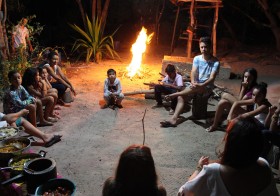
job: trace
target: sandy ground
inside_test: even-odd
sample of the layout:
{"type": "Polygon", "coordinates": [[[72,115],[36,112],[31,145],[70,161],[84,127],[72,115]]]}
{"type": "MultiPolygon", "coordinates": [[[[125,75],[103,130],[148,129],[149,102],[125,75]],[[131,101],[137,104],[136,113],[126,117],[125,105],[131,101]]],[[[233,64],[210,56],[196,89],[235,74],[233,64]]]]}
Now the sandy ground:
{"type": "MultiPolygon", "coordinates": [[[[218,131],[211,133],[205,133],[206,124],[205,120],[195,121],[187,120],[175,128],[161,128],[159,122],[171,118],[165,108],[151,109],[156,101],[144,99],[143,95],[125,97],[123,104],[124,108],[116,110],[106,109],[100,109],[100,105],[103,95],[103,85],[107,69],[113,68],[118,72],[118,76],[121,80],[124,92],[132,91],[141,89],[145,90],[149,89],[143,82],[156,82],[160,78],[159,74],[164,52],[158,52],[154,54],[146,54],[143,60],[144,77],[131,79],[121,76],[131,59],[129,52],[119,53],[123,61],[106,60],[98,64],[73,64],[71,68],[67,69],[67,74],[77,90],[78,94],[69,109],[65,107],[60,111],[62,119],[52,127],[39,128],[45,132],[63,134],[62,141],[51,147],[43,150],[48,151],[47,156],[55,159],[58,171],[63,177],[71,179],[77,186],[76,195],[95,196],[101,195],[103,183],[109,177],[113,175],[121,152],[130,144],[143,144],[143,135],[142,120],[145,110],[146,114],[144,119],[145,131],[145,144],[151,148],[155,162],[159,181],[166,188],[168,195],[176,195],[179,188],[193,172],[199,158],[203,155],[209,155],[211,159],[216,159],[215,149],[224,136],[224,132],[218,131]]],[[[270,84],[269,96],[274,104],[279,97],[280,87],[279,70],[280,62],[263,60],[263,56],[257,57],[261,60],[256,60],[256,54],[242,53],[228,56],[221,58],[231,64],[233,73],[241,73],[245,67],[256,67],[260,74],[259,81],[265,81],[270,84]]],[[[236,93],[238,92],[240,79],[217,81],[217,84],[224,86],[236,93]]],[[[209,100],[208,111],[215,111],[216,100],[209,100]]],[[[186,118],[192,114],[188,112],[181,115],[186,118]]],[[[34,151],[39,151],[42,147],[34,147],[34,151]]]]}

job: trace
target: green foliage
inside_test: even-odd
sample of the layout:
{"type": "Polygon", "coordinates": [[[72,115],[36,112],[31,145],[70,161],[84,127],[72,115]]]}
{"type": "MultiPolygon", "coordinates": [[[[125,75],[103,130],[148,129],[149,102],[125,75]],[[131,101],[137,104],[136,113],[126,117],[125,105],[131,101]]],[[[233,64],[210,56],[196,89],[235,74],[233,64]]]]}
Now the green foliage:
{"type": "MultiPolygon", "coordinates": [[[[9,86],[8,78],[7,76],[9,71],[14,70],[15,70],[22,74],[23,74],[26,68],[34,66],[34,62],[38,57],[36,56],[41,53],[38,40],[37,42],[36,36],[40,35],[44,27],[39,24],[41,23],[36,22],[32,22],[32,19],[36,18],[36,14],[31,16],[25,17],[28,19],[28,23],[26,26],[29,31],[29,37],[33,46],[34,50],[30,55],[23,46],[19,47],[16,54],[8,59],[3,61],[1,61],[0,80],[0,98],[2,92],[3,94],[3,90],[9,86]]],[[[10,44],[11,42],[11,37],[13,29],[15,25],[10,23],[10,25],[8,22],[7,27],[8,37],[10,44]]]]}
{"type": "Polygon", "coordinates": [[[103,29],[101,28],[102,24],[101,23],[101,19],[96,18],[91,22],[88,17],[86,17],[87,21],[87,25],[84,30],[79,27],[80,26],[70,24],[71,27],[81,35],[81,38],[76,39],[76,40],[73,45],[72,50],[74,52],[78,50],[80,48],[84,51],[78,56],[80,57],[83,55],[87,56],[86,57],[86,62],[89,62],[92,57],[94,61],[98,63],[105,56],[103,55],[108,55],[112,58],[115,59],[116,56],[119,60],[120,58],[114,48],[114,42],[113,37],[116,32],[118,29],[112,34],[107,36],[103,36],[103,29]]]}
{"type": "Polygon", "coordinates": [[[6,60],[1,63],[0,80],[0,97],[2,97],[2,94],[4,90],[5,89],[9,86],[8,75],[9,71],[13,70],[17,70],[22,75],[27,68],[32,66],[31,62],[28,61],[28,55],[25,49],[25,47],[21,46],[20,46],[18,51],[18,55],[17,56],[10,59],[11,60],[6,60]]]}

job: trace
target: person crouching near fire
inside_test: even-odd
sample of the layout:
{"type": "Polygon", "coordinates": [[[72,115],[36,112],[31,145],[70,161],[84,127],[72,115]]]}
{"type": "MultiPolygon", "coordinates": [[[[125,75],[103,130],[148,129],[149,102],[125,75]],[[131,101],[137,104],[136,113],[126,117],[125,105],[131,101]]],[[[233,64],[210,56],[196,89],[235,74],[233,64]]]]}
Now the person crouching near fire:
{"type": "Polygon", "coordinates": [[[102,109],[109,107],[109,108],[114,109],[115,107],[122,108],[123,108],[122,104],[121,103],[124,98],[124,94],[122,93],[122,89],[120,81],[117,77],[116,79],[116,71],[113,69],[109,69],[107,72],[107,78],[105,79],[104,86],[104,99],[106,102],[106,103],[103,107],[102,105],[102,109]]]}

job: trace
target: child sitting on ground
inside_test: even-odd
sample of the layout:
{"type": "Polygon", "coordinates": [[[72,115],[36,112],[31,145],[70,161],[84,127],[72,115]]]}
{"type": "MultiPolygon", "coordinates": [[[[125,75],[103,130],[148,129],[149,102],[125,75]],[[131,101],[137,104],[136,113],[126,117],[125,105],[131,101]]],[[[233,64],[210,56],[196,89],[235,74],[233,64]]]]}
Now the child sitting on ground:
{"type": "Polygon", "coordinates": [[[54,98],[53,96],[47,95],[47,90],[45,86],[41,81],[41,79],[39,75],[39,72],[37,68],[27,68],[24,73],[23,78],[23,82],[22,84],[27,91],[34,97],[41,100],[43,106],[45,106],[44,113],[44,118],[51,122],[57,122],[57,118],[56,117],[53,113],[54,108],[57,97],[54,98]]]}
{"type": "Polygon", "coordinates": [[[104,86],[104,98],[106,102],[106,104],[102,107],[103,109],[109,107],[113,109],[116,105],[119,109],[120,108],[124,107],[121,104],[121,103],[124,98],[124,96],[122,92],[122,89],[120,81],[117,77],[116,79],[116,71],[113,69],[109,69],[107,72],[107,78],[105,79],[104,86]]]}
{"type": "MultiPolygon", "coordinates": [[[[181,75],[177,73],[176,74],[176,69],[174,65],[170,64],[168,64],[165,70],[165,71],[167,75],[161,82],[161,83],[154,86],[155,96],[157,103],[153,108],[159,107],[163,107],[162,98],[162,93],[166,94],[170,94],[183,90],[184,86],[183,79],[181,75]]],[[[171,99],[171,108],[169,112],[171,116],[173,114],[177,104],[177,97],[171,99]]]]}
{"type": "Polygon", "coordinates": [[[38,112],[39,118],[39,126],[49,126],[54,125],[46,119],[44,117],[43,112],[43,108],[42,103],[40,99],[37,99],[31,96],[21,84],[22,84],[22,78],[20,74],[16,71],[13,70],[8,73],[9,83],[10,81],[11,85],[4,95],[3,102],[4,113],[8,114],[11,113],[15,113],[23,109],[25,109],[29,110],[28,116],[28,120],[30,121],[32,125],[36,127],[37,126],[36,121],[36,115],[38,112]]]}

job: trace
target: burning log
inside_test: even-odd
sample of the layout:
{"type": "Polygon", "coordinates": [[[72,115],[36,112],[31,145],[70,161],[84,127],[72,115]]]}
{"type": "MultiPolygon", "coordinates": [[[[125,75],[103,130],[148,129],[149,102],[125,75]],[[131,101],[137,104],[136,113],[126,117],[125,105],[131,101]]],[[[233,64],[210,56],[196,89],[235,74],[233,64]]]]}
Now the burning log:
{"type": "Polygon", "coordinates": [[[128,92],[124,93],[125,96],[133,95],[142,94],[154,94],[154,90],[152,89],[150,90],[140,90],[128,92]]]}

